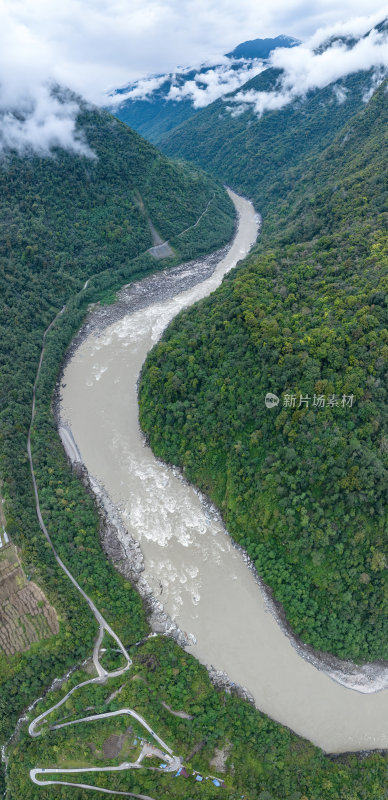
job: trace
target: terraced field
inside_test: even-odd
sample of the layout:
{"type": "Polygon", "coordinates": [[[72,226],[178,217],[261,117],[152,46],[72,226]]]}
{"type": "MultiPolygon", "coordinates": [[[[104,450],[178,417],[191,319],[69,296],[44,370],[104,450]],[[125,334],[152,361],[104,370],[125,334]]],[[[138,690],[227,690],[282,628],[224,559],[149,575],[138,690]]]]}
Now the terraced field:
{"type": "Polygon", "coordinates": [[[21,566],[16,547],[10,542],[0,548],[0,655],[12,656],[18,652],[27,650],[33,642],[37,642],[59,631],[58,620],[54,609],[48,602],[40,588],[34,583],[28,580],[21,566]]]}

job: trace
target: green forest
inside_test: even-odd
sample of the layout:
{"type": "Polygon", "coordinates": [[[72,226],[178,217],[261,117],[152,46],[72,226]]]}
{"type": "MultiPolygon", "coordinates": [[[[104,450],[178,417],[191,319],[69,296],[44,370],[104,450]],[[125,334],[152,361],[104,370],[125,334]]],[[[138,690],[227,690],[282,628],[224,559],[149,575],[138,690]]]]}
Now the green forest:
{"type": "Polygon", "coordinates": [[[56,431],[51,408],[52,395],[64,353],[83,320],[90,303],[114,297],[114,290],[150,271],[175,264],[221,246],[231,238],[234,227],[234,208],[222,186],[193,167],[174,165],[138,135],[106,113],[84,106],[77,121],[96,157],[91,159],[58,150],[45,159],[32,155],[23,159],[10,152],[0,163],[0,303],[0,468],[8,536],[19,548],[26,573],[44,590],[59,616],[60,635],[33,645],[27,652],[8,658],[0,652],[0,742],[8,738],[20,713],[56,676],[91,652],[96,631],[95,621],[75,589],[58,567],[37,523],[26,445],[31,414],[32,388],[38,365],[44,330],[66,302],[67,309],[49,333],[37,395],[37,412],[32,435],[32,445],[43,514],[58,552],[129,645],[148,630],[141,599],[107,560],[100,545],[98,513],[93,502],[74,473],[69,469],[56,431]],[[173,247],[174,256],[159,263],[146,251],[153,244],[147,218],[173,247]],[[212,199],[207,213],[198,226],[179,237],[180,232],[194,224],[212,199]],[[79,292],[89,277],[88,289],[79,292]]]}
{"type": "MultiPolygon", "coordinates": [[[[265,218],[271,208],[277,208],[288,193],[292,191],[296,182],[305,172],[308,159],[317,158],[333,141],[339,130],[359,111],[364,107],[363,97],[370,87],[372,80],[372,71],[352,74],[340,80],[336,85],[346,96],[346,102],[338,103],[332,84],[319,90],[309,92],[303,100],[297,100],[277,111],[268,111],[259,117],[252,109],[240,106],[239,113],[235,113],[240,104],[232,101],[239,90],[207,106],[158,141],[158,146],[170,157],[190,160],[211,172],[254,201],[256,207],[265,218]]],[[[244,85],[243,91],[266,92],[274,90],[281,75],[280,71],[272,68],[264,71],[244,85]]]]}
{"type": "MultiPolygon", "coordinates": [[[[214,800],[218,797],[235,800],[243,795],[246,800],[369,800],[384,800],[386,796],[386,759],[379,752],[362,758],[352,754],[328,757],[310,743],[267,717],[233,693],[213,688],[204,667],[170,640],[159,636],[130,651],[134,662],[127,678],[121,676],[105,686],[94,686],[79,690],[68,699],[65,706],[49,715],[49,724],[129,707],[143,715],[164,740],[183,758],[189,777],[176,777],[175,773],[152,772],[146,767],[159,766],[161,758],[146,759],[143,770],[127,770],[121,773],[82,773],[75,775],[58,774],[57,779],[83,782],[105,788],[147,794],[155,799],[214,800]],[[216,788],[209,779],[197,784],[192,774],[194,770],[204,776],[216,776],[225,782],[225,788],[216,788]],[[163,704],[171,709],[186,712],[192,719],[176,718],[163,704]],[[224,754],[218,767],[212,762],[217,750],[224,754]]],[[[66,787],[37,787],[30,782],[28,772],[31,767],[58,767],[117,766],[124,761],[135,761],[140,751],[140,736],[152,743],[152,738],[131,718],[121,716],[116,718],[82,723],[59,730],[46,729],[38,739],[30,739],[24,726],[10,762],[9,783],[12,798],[30,798],[34,800],[48,800],[52,797],[87,800],[91,791],[66,787]],[[107,749],[114,736],[121,737],[121,750],[115,755],[107,749]]],[[[62,688],[51,694],[35,708],[32,717],[48,708],[75,685],[91,676],[77,671],[62,688]]]]}
{"type": "MultiPolygon", "coordinates": [[[[331,125],[332,108],[317,124],[314,148],[295,147],[295,171],[288,159],[294,134],[290,132],[285,171],[269,165],[261,183],[268,187],[262,238],[249,259],[230,274],[216,293],[177,317],[147,361],[140,388],[141,420],[156,454],[177,465],[216,502],[233,537],[247,550],[298,634],[316,647],[359,661],[386,656],[385,512],[388,446],[384,432],[386,405],[387,321],[386,317],[387,253],[384,160],[386,113],[384,85],[365,108],[342,109],[331,125]],[[338,396],[339,406],[299,406],[299,396],[338,396]],[[278,407],[266,409],[263,398],[270,391],[282,398],[278,407]],[[295,408],[284,405],[286,395],[298,397],[295,408]],[[355,397],[351,407],[340,404],[343,395],[355,397]],[[269,190],[276,174],[276,192],[269,190]],[[319,154],[318,129],[323,136],[319,154]]],[[[231,238],[234,227],[233,206],[219,182],[189,165],[173,163],[111,115],[84,108],[78,122],[97,158],[87,160],[59,150],[50,158],[8,156],[0,170],[0,279],[1,283],[0,466],[8,533],[19,548],[27,574],[42,587],[59,615],[60,633],[12,659],[0,655],[0,741],[6,741],[19,715],[58,677],[90,656],[98,628],[87,606],[59,568],[37,524],[26,449],[32,393],[44,330],[66,302],[68,306],[48,335],[38,391],[32,446],[43,516],[59,554],[126,645],[135,663],[126,676],[76,692],[48,722],[129,706],[139,711],[184,760],[188,768],[223,778],[226,788],[144,770],[82,778],[100,787],[187,799],[224,797],[228,800],[386,800],[387,761],[383,753],[331,757],[264,715],[233,692],[213,688],[204,667],[169,640],[161,636],[134,646],[149,630],[141,598],[107,560],[101,548],[97,507],[64,457],[52,414],[52,397],[62,360],[91,303],[110,302],[123,283],[220,247],[231,238]],[[175,256],[158,264],[146,250],[152,245],[147,217],[174,248],[175,256]],[[212,198],[208,214],[182,238],[178,233],[195,223],[212,198]],[[225,753],[221,771],[212,763],[217,749],[225,753]],[[187,713],[192,719],[177,718],[162,704],[187,713]]],[[[30,739],[25,723],[9,751],[7,798],[90,798],[90,791],[34,786],[27,775],[32,766],[116,764],[137,756],[139,728],[117,717],[105,724],[82,724],[30,739]],[[107,740],[123,735],[121,755],[108,755],[107,740]]],[[[91,674],[86,663],[61,688],[48,692],[28,715],[30,720],[91,674]]],[[[260,211],[258,166],[241,158],[241,170],[248,170],[254,198],[260,211]]],[[[113,669],[117,655],[108,643],[102,663],[113,669]]],[[[233,186],[248,192],[236,175],[233,186]]],[[[287,119],[277,141],[289,132],[287,119]]]]}
{"type": "Polygon", "coordinates": [[[302,178],[265,218],[261,242],[246,263],[229,274],[218,291],[176,318],[147,359],[140,387],[141,423],[157,456],[182,467],[185,476],[207,493],[220,509],[230,533],[246,551],[284,609],[289,624],[303,640],[318,649],[360,662],[388,657],[388,594],[386,557],[388,468],[387,411],[387,299],[388,277],[386,214],[387,103],[385,82],[366,107],[351,120],[318,159],[312,159],[302,178]],[[276,407],[267,409],[263,400],[269,391],[281,398],[276,407]]]}

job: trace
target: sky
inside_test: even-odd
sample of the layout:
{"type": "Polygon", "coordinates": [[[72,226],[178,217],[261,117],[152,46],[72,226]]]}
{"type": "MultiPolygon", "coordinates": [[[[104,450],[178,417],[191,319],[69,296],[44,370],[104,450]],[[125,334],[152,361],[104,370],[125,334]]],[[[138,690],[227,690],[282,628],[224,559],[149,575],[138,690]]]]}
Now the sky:
{"type": "MultiPolygon", "coordinates": [[[[61,108],[50,93],[49,82],[54,81],[70,87],[94,103],[103,104],[108,91],[145,76],[173,71],[179,66],[198,65],[204,61],[219,63],[221,55],[247,39],[287,34],[306,41],[314,35],[314,41],[334,30],[362,34],[388,14],[388,5],[377,0],[265,0],[129,0],[18,0],[0,0],[0,149],[13,142],[23,150],[23,142],[43,151],[57,142],[81,152],[87,153],[87,145],[75,136],[76,105],[70,102],[61,108]]],[[[323,64],[312,63],[310,45],[289,64],[290,75],[303,85],[303,59],[316,74],[323,64]]],[[[246,97],[240,99],[261,113],[260,99],[246,97]]],[[[283,96],[292,94],[293,87],[285,83],[283,96]]]]}

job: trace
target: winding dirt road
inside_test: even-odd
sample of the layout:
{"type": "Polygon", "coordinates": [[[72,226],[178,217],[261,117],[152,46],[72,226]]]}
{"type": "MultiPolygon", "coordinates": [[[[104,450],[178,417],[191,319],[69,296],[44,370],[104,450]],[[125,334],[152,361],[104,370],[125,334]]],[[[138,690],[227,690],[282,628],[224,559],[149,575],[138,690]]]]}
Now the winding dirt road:
{"type": "MultiPolygon", "coordinates": [[[[58,313],[44,332],[41,352],[33,389],[31,417],[27,441],[27,450],[35,498],[36,512],[40,528],[51,548],[57,563],[82,596],[87,603],[99,625],[99,631],[93,650],[93,662],[98,676],[74,686],[60,701],[38,716],[31,722],[28,729],[31,737],[37,738],[42,731],[36,728],[55,710],[64,704],[70,696],[80,688],[96,683],[105,683],[108,679],[117,677],[125,673],[132,666],[132,661],[125,647],[118,636],[103,616],[92,600],[85,592],[57,553],[45,524],[42,516],[31,446],[31,437],[36,411],[36,392],[46,347],[47,336],[60,316],[66,311],[66,304],[58,313]],[[100,663],[100,650],[104,633],[108,633],[116,643],[125,660],[124,667],[109,672],[100,663]]],[[[118,795],[139,798],[143,800],[156,800],[146,795],[101,788],[87,784],[53,780],[39,780],[38,775],[65,774],[104,772],[114,772],[142,768],[142,758],[147,754],[144,747],[136,763],[125,762],[116,767],[97,767],[68,769],[53,767],[48,768],[36,767],[30,770],[30,777],[33,783],[40,786],[51,785],[61,785],[118,795]]],[[[117,711],[98,714],[51,726],[53,730],[76,724],[123,715],[128,715],[136,719],[161,747],[163,751],[162,756],[168,765],[162,771],[159,767],[149,768],[163,773],[174,771],[182,765],[180,756],[174,756],[172,750],[151,727],[141,715],[131,708],[123,708],[117,711]]],[[[197,225],[210,206],[211,200],[195,224],[197,225]]],[[[81,292],[85,290],[93,276],[84,283],[81,292]]]]}

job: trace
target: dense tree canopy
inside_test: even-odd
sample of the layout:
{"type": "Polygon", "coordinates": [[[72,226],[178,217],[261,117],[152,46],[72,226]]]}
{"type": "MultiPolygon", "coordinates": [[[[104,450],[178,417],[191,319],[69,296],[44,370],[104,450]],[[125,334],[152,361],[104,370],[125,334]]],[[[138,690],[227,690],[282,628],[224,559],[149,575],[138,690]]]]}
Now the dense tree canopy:
{"type": "MultiPolygon", "coordinates": [[[[211,685],[205,667],[169,640],[160,636],[133,650],[134,663],[130,672],[105,686],[89,686],[74,693],[66,704],[49,716],[49,723],[79,718],[89,713],[102,713],[129,707],[141,714],[184,761],[189,778],[152,771],[146,767],[159,766],[161,759],[146,759],[142,770],[127,770],[120,773],[82,773],[82,782],[111,789],[142,792],[158,800],[173,798],[185,800],[235,800],[243,795],[246,800],[377,800],[384,800],[386,785],[386,760],[382,754],[375,753],[361,759],[351,754],[338,757],[328,757],[310,743],[267,717],[233,693],[217,690],[211,685]],[[214,786],[210,779],[198,784],[192,774],[194,769],[204,776],[215,775],[226,784],[224,788],[214,786]],[[221,754],[222,770],[213,760],[216,753],[221,754]],[[189,718],[176,717],[170,710],[185,713],[189,718]]],[[[66,787],[36,787],[29,780],[29,769],[36,766],[53,767],[117,766],[125,760],[133,762],[140,752],[139,735],[153,741],[134,720],[119,716],[112,719],[83,723],[54,731],[46,730],[38,739],[30,739],[24,727],[14,750],[10,765],[9,787],[12,796],[40,800],[48,800],[52,797],[87,800],[91,791],[66,787]],[[118,755],[108,757],[105,746],[115,736],[121,736],[122,746],[118,755]]],[[[64,687],[45,698],[33,712],[33,716],[52,706],[73,686],[89,676],[76,672],[64,687]]],[[[61,779],[77,782],[81,777],[68,774],[61,779]]]]}
{"type": "Polygon", "coordinates": [[[388,489],[387,382],[388,331],[387,304],[388,273],[386,222],[386,144],[387,118],[386,88],[384,84],[365,108],[354,117],[291,190],[274,208],[264,223],[262,241],[246,264],[229,274],[218,291],[177,318],[147,360],[140,388],[141,422],[157,455],[182,466],[186,475],[210,495],[221,510],[231,534],[244,546],[285,610],[293,629],[305,640],[317,648],[360,661],[387,658],[387,493],[388,489]],[[269,391],[281,398],[279,404],[268,410],[263,400],[269,391]]]}
{"type": "Polygon", "coordinates": [[[172,264],[221,246],[232,236],[234,221],[233,205],[221,185],[194,168],[174,165],[137,134],[106,113],[84,107],[77,121],[97,158],[90,159],[59,150],[42,159],[32,154],[23,159],[10,152],[0,161],[0,468],[8,534],[21,550],[25,570],[45,590],[60,617],[60,636],[34,645],[25,655],[8,659],[0,651],[0,728],[1,740],[11,729],[17,712],[24,708],[58,672],[71,665],[91,648],[96,625],[85,604],[58,567],[38,527],[26,449],[27,435],[31,414],[32,388],[38,365],[44,330],[67,301],[67,312],[60,317],[48,337],[37,396],[37,411],[32,443],[43,514],[58,551],[128,643],[139,638],[147,627],[140,598],[107,561],[99,543],[99,520],[94,504],[66,463],[51,412],[51,397],[65,350],[82,321],[89,304],[112,294],[112,290],[148,271],[165,266],[166,261],[158,262],[146,251],[152,244],[149,217],[163,239],[169,239],[175,254],[166,262],[172,264]],[[191,228],[210,202],[209,213],[202,217],[199,226],[191,228]],[[85,292],[79,293],[86,279],[94,276],[85,292]]]}
{"type": "MultiPolygon", "coordinates": [[[[240,90],[216,101],[160,139],[158,144],[167,155],[187,159],[203,167],[252,199],[264,217],[272,209],[292,190],[296,181],[305,173],[307,160],[318,157],[326,147],[330,145],[337,133],[364,105],[363,98],[372,85],[373,76],[371,71],[352,74],[338,82],[308,93],[306,98],[295,100],[280,110],[268,111],[259,117],[252,109],[246,109],[232,100],[240,90]],[[347,102],[338,102],[338,90],[347,102]]],[[[264,71],[243,86],[243,91],[266,92],[275,91],[280,75],[279,71],[272,68],[264,71]]]]}
{"type": "MultiPolygon", "coordinates": [[[[385,495],[388,448],[384,432],[387,343],[386,296],[387,266],[384,203],[385,96],[383,87],[358,117],[354,116],[331,147],[325,148],[347,116],[346,108],[329,127],[333,108],[310,121],[314,148],[304,148],[302,132],[295,147],[295,169],[292,173],[292,126],[279,122],[279,138],[268,135],[265,179],[267,212],[262,241],[246,264],[233,272],[214,295],[178,317],[147,362],[141,386],[141,420],[157,453],[178,464],[218,502],[232,534],[244,545],[282,603],[295,630],[313,645],[361,660],[383,655],[385,495]],[[270,150],[286,136],[287,148],[271,167],[270,150]],[[325,395],[325,406],[300,404],[300,395],[312,397],[325,395]],[[270,390],[281,398],[279,405],[267,410],[263,398],[270,390]],[[296,397],[295,408],[285,404],[286,395],[296,397]],[[332,394],[338,396],[338,406],[327,403],[332,394]],[[316,162],[304,159],[323,150],[316,162]],[[343,394],[354,399],[342,408],[343,394]]],[[[140,255],[151,243],[144,207],[163,237],[169,237],[176,249],[176,261],[216,247],[230,237],[233,224],[230,203],[220,187],[201,174],[170,163],[130,131],[107,116],[86,110],[81,122],[99,161],[89,161],[58,152],[55,159],[9,159],[0,172],[2,214],[0,277],[2,281],[1,353],[1,462],[9,534],[21,548],[26,569],[45,590],[60,615],[61,634],[16,659],[1,659],[0,728],[3,741],[12,730],[17,713],[40,695],[51,679],[91,652],[96,626],[86,606],[58,567],[37,526],[25,448],[33,384],[44,329],[69,296],[68,308],[48,337],[39,387],[33,450],[44,516],[58,551],[128,646],[148,628],[138,594],[108,564],[100,548],[96,508],[63,457],[51,413],[51,398],[61,360],[90,303],[112,295],[112,290],[156,266],[150,254],[140,255]],[[183,238],[176,235],[195,221],[213,196],[212,213],[183,238]],[[78,292],[91,273],[98,273],[82,295],[78,292]]],[[[384,800],[386,764],[383,754],[332,759],[239,699],[210,686],[205,669],[171,642],[158,637],[131,651],[135,667],[115,685],[92,687],[68,700],[64,713],[75,715],[89,707],[118,709],[121,701],[139,710],[193,767],[208,774],[216,748],[227,748],[224,797],[246,796],[247,800],[384,800]],[[191,714],[191,720],[174,717],[160,701],[191,714]],[[122,696],[109,700],[107,694],[122,687],[122,696]]],[[[10,757],[9,790],[13,797],[87,797],[90,791],[33,787],[27,774],[31,765],[94,763],[105,731],[80,725],[28,741],[25,725],[10,757]]],[[[87,778],[101,786],[180,798],[222,796],[211,784],[197,785],[165,776],[139,772],[87,778]]],[[[246,159],[240,146],[241,179],[233,184],[259,190],[258,159],[246,159]]],[[[53,704],[51,692],[33,713],[53,704]]],[[[108,650],[105,657],[110,665],[117,654],[108,650]]],[[[123,733],[121,722],[106,732],[123,733]]]]}

